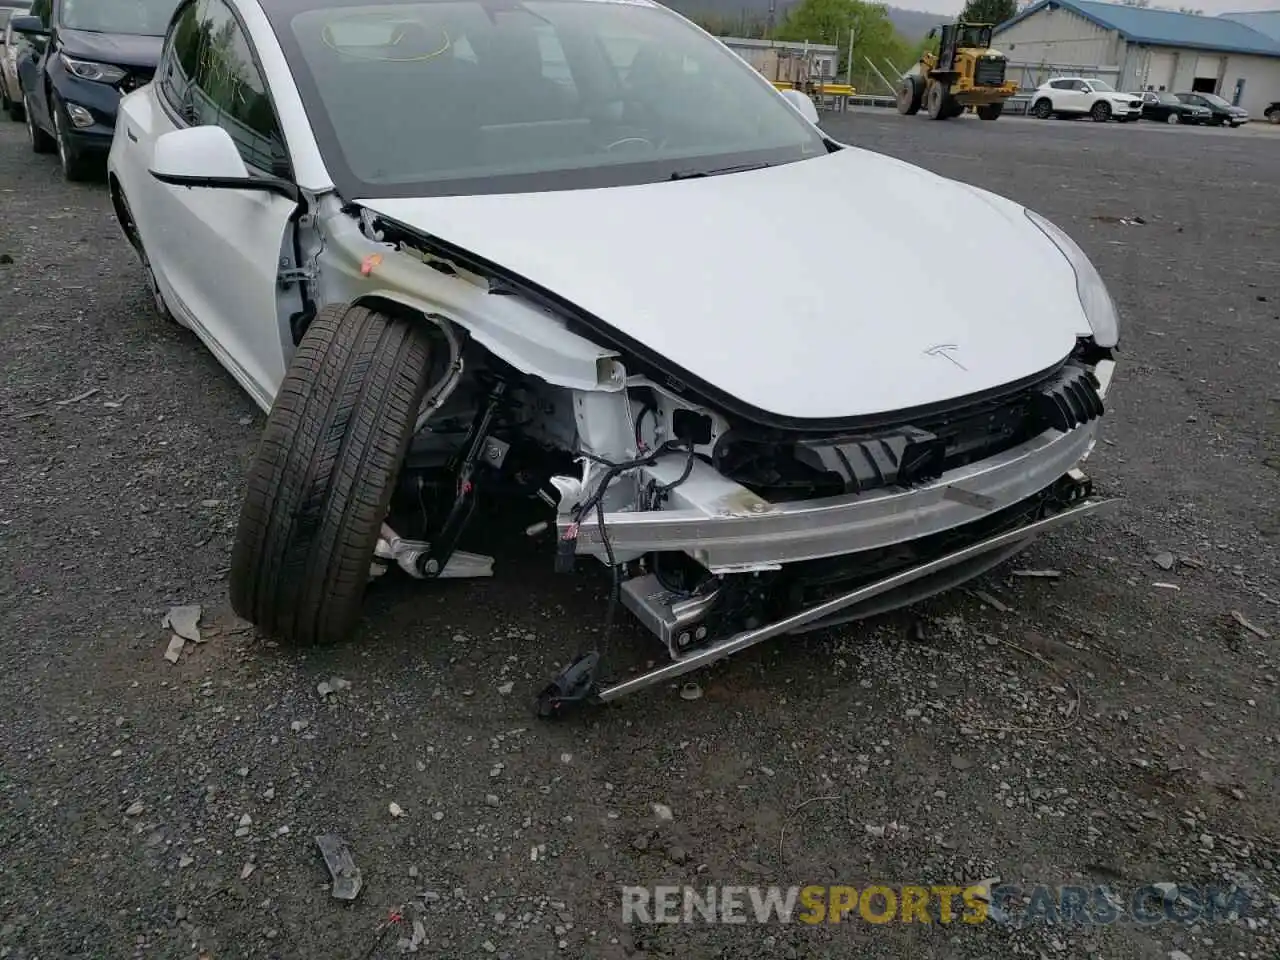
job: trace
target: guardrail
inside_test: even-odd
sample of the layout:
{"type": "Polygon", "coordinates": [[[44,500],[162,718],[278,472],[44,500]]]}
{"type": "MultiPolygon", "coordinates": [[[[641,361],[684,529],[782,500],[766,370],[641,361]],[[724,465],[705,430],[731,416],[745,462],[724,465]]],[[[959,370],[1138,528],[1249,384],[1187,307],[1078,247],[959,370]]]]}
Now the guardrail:
{"type": "MultiPolygon", "coordinates": [[[[855,94],[843,98],[846,106],[865,106],[895,109],[897,102],[895,97],[884,95],[855,94]]],[[[1026,115],[1028,111],[1032,95],[1028,93],[1017,93],[1005,101],[1005,113],[1026,115]]],[[[820,107],[824,106],[819,102],[820,107]]]]}

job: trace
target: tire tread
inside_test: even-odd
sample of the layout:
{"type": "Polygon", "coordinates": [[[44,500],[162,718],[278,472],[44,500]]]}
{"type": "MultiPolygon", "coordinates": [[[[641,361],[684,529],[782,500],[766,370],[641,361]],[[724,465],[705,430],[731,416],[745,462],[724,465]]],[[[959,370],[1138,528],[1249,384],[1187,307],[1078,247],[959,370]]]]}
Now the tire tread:
{"type": "Polygon", "coordinates": [[[430,377],[428,330],[410,318],[391,317],[365,307],[324,307],[308,327],[271,410],[249,478],[232,556],[231,599],[237,613],[284,641],[299,645],[337,642],[355,629],[377,539],[430,377]]]}

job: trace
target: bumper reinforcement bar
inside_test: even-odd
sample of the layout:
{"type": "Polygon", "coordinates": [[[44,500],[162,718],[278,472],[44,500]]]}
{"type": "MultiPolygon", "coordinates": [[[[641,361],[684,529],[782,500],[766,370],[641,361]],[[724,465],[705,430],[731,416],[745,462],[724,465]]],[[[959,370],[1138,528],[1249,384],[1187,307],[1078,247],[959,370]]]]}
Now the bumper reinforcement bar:
{"type": "Polygon", "coordinates": [[[791,632],[857,604],[941,571],[987,552],[1030,538],[1090,514],[1114,510],[1120,499],[1087,500],[1049,517],[989,538],[931,561],[902,571],[801,611],[766,626],[738,633],[668,664],[597,691],[594,700],[608,702],[646,688],[684,675],[769,639],[791,632]]]}

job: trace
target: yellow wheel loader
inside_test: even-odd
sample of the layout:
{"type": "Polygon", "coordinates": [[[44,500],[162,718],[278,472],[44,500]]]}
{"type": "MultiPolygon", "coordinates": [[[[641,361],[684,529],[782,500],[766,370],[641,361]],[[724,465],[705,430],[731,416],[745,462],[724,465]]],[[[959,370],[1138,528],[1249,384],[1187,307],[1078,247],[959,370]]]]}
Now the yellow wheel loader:
{"type": "Polygon", "coordinates": [[[897,95],[898,112],[905,115],[914,115],[924,106],[930,119],[943,120],[961,115],[966,107],[972,107],[982,120],[995,120],[1000,116],[1005,102],[1017,92],[1017,82],[1005,79],[1007,58],[991,47],[992,25],[958,22],[943,25],[930,32],[929,37],[939,36],[938,54],[926,51],[917,63],[902,77],[897,95]]]}

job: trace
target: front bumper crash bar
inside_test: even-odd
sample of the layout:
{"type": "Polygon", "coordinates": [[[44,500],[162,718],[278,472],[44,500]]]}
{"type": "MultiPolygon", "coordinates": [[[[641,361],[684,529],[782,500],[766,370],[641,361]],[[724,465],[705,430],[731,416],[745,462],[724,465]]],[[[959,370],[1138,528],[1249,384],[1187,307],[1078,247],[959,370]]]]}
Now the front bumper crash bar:
{"type": "Polygon", "coordinates": [[[598,691],[595,698],[599,702],[608,702],[654,685],[677,678],[769,639],[790,632],[852,606],[931,575],[980,555],[1037,535],[1081,518],[1086,515],[1107,512],[1119,505],[1120,499],[1087,500],[1049,517],[986,539],[931,561],[902,571],[757,629],[741,632],[668,664],[598,691]]]}
{"type": "MultiPolygon", "coordinates": [[[[745,569],[850,554],[912,541],[956,527],[1022,501],[1054,483],[1087,456],[1097,436],[1096,420],[1064,433],[1052,429],[1013,448],[979,462],[948,471],[939,478],[907,488],[886,488],[819,499],[774,503],[761,498],[696,458],[686,480],[670,492],[670,503],[660,510],[607,512],[604,520],[613,556],[630,560],[649,552],[683,551],[714,573],[740,572],[745,569]]],[[[670,455],[641,470],[642,477],[666,485],[681,476],[687,464],[685,456],[670,455]]],[[[605,547],[596,523],[583,523],[577,531],[576,554],[606,557],[605,547]]],[[[559,538],[570,539],[573,517],[567,511],[557,518],[559,538]]]]}

